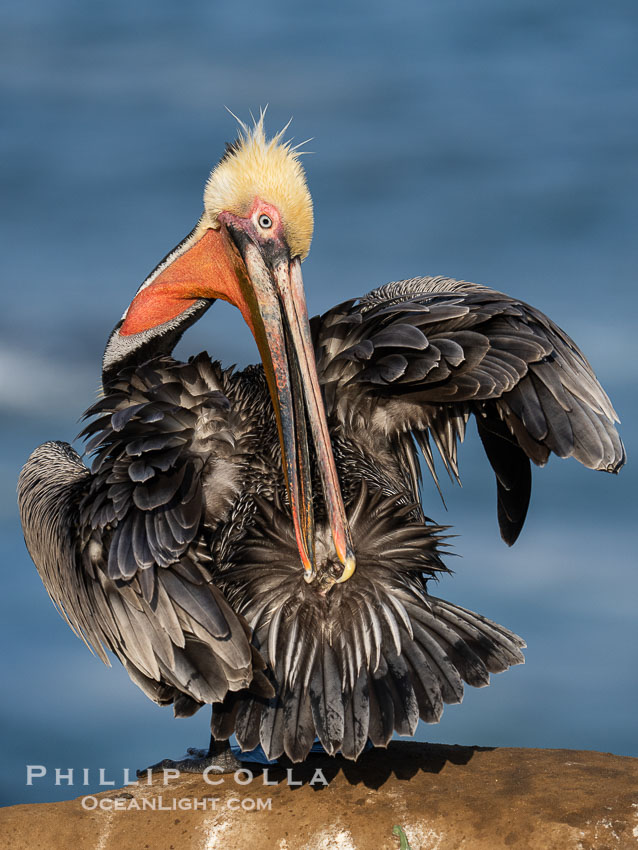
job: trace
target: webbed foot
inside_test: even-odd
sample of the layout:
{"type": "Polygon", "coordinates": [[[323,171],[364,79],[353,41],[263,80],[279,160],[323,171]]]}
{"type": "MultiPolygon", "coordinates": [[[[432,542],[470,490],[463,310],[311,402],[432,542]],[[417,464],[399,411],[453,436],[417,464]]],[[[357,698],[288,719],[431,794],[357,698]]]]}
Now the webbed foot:
{"type": "Polygon", "coordinates": [[[179,770],[179,772],[201,774],[210,767],[215,774],[222,774],[233,773],[242,768],[242,762],[237,759],[232,750],[229,741],[216,741],[212,739],[208,750],[192,748],[187,749],[187,756],[179,760],[165,759],[142,770],[137,771],[138,778],[147,777],[149,770],[153,773],[165,770],[179,770]]]}

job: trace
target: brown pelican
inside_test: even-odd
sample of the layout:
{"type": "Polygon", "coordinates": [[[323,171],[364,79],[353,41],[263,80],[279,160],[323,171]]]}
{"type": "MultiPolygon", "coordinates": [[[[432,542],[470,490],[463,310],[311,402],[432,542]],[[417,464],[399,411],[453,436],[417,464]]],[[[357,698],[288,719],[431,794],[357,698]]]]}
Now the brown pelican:
{"type": "Polygon", "coordinates": [[[108,340],[103,363],[103,397],[87,411],[87,451],[94,453],[90,469],[66,442],[45,442],[28,459],[19,479],[19,502],[26,543],[51,598],[76,634],[107,664],[110,649],[149,698],[184,717],[213,703],[211,756],[229,765],[227,740],[233,732],[244,751],[261,744],[269,758],[304,759],[317,737],[327,752],[357,758],[368,741],[385,747],[393,734],[412,735],[419,720],[438,722],[444,704],[461,701],[464,682],[477,687],[488,684],[489,674],[523,662],[521,638],[480,615],[433,596],[429,584],[445,568],[440,555],[445,530],[424,515],[420,502],[419,449],[436,481],[432,442],[452,475],[458,477],[457,446],[472,415],[496,477],[498,521],[503,539],[512,545],[521,531],[530,498],[530,460],[542,467],[551,452],[612,473],[625,462],[614,410],[583,354],[562,330],[532,306],[486,287],[439,276],[392,282],[307,322],[300,266],[309,250],[313,226],[312,204],[297,150],[280,135],[266,140],[262,118],[253,128],[244,127],[211,174],[205,190],[203,214],[193,231],[148,276],[108,340]],[[170,357],[176,341],[219,297],[237,305],[255,337],[263,365],[227,371],[203,353],[183,364],[170,357]]]}

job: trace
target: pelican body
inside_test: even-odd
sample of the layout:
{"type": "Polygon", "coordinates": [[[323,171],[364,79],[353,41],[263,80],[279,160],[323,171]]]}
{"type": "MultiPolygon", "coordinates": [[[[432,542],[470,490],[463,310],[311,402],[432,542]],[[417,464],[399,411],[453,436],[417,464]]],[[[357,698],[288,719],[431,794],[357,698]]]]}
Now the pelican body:
{"type": "Polygon", "coordinates": [[[193,231],[146,279],[108,340],[103,363],[103,397],[87,411],[86,450],[93,454],[89,468],[68,443],[45,442],[28,459],[19,479],[19,502],[26,544],[52,599],[73,630],[107,664],[110,650],[149,698],[184,717],[212,703],[212,739],[223,743],[234,733],[243,751],[261,745],[269,758],[304,759],[317,737],[328,753],[356,759],[368,742],[385,747],[394,733],[413,735],[419,719],[437,723],[445,704],[461,701],[464,684],[487,686],[490,674],[523,662],[523,640],[500,624],[430,594],[431,582],[444,570],[445,529],[425,516],[420,501],[419,451],[436,480],[432,443],[452,476],[458,477],[457,446],[472,415],[496,477],[498,522],[503,540],[512,545],[523,527],[531,490],[530,461],[542,466],[551,454],[575,458],[590,468],[616,472],[625,461],[613,407],[577,345],[543,314],[522,302],[483,286],[436,276],[393,282],[308,320],[300,270],[312,236],[312,205],[297,151],[279,135],[266,140],[262,117],[252,129],[245,127],[212,173],[204,194],[204,213],[193,231]],[[256,340],[263,364],[238,371],[224,369],[204,353],[182,364],[170,356],[181,334],[219,297],[239,307],[256,340]]]}

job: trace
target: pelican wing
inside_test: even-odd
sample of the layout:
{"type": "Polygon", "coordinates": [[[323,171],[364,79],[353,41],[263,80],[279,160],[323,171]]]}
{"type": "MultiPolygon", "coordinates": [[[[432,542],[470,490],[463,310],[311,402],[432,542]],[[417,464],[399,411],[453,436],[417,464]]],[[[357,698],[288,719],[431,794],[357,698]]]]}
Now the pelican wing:
{"type": "Polygon", "coordinates": [[[346,302],[312,321],[320,380],[323,385],[328,414],[347,428],[375,430],[386,439],[411,433],[423,450],[428,466],[436,479],[429,437],[433,439],[449,472],[458,477],[456,443],[463,438],[468,417],[474,413],[482,442],[497,478],[499,524],[504,541],[513,544],[521,530],[528,506],[531,484],[530,460],[539,465],[545,464],[551,451],[563,458],[572,456],[590,468],[615,472],[624,464],[625,452],[614,424],[618,419],[610,401],[578,346],[558,327],[534,307],[483,286],[445,278],[422,277],[388,284],[355,301],[346,302]]]}
{"type": "Polygon", "coordinates": [[[19,500],[26,543],[52,599],[72,628],[107,664],[106,648],[118,655],[133,680],[157,703],[174,703],[176,713],[191,714],[201,703],[219,701],[229,691],[249,686],[255,670],[265,666],[251,646],[245,621],[233,611],[220,590],[212,584],[209,568],[212,558],[201,526],[205,499],[202,477],[204,459],[194,433],[196,421],[201,423],[210,445],[228,444],[224,431],[229,405],[223,394],[208,381],[209,360],[183,365],[167,359],[142,367],[111,385],[106,396],[86,413],[96,417],[83,432],[95,453],[90,471],[70,445],[47,442],[32,454],[19,479],[19,500]]]}

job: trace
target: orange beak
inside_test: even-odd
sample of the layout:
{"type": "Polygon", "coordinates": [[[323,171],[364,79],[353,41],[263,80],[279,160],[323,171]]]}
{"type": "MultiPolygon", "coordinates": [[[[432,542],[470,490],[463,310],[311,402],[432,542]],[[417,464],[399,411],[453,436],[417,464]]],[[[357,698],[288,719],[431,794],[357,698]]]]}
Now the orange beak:
{"type": "Polygon", "coordinates": [[[175,260],[151,283],[140,291],[131,304],[119,332],[124,336],[146,330],[175,318],[199,299],[224,299],[239,308],[257,342],[269,387],[278,425],[284,471],[297,545],[307,581],[312,581],[316,574],[314,514],[309,446],[306,421],[310,424],[336,554],[344,569],[338,581],[346,581],[355,570],[355,558],[335,465],[311,340],[299,258],[291,259],[283,234],[265,243],[258,236],[250,219],[223,213],[218,217],[223,226],[220,230],[208,229],[201,238],[175,260]]]}

